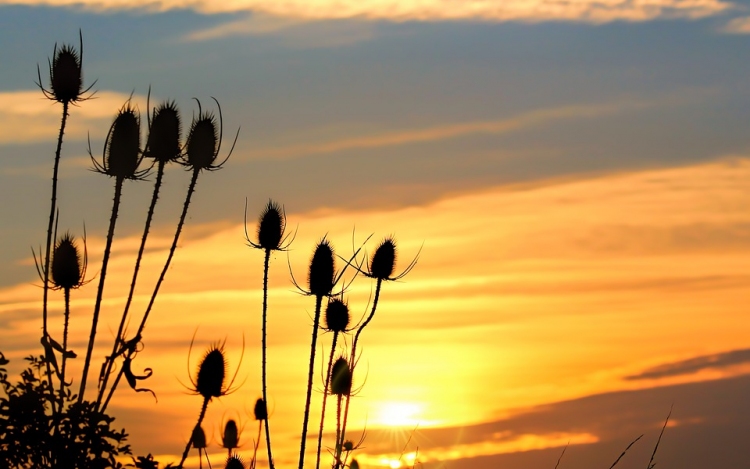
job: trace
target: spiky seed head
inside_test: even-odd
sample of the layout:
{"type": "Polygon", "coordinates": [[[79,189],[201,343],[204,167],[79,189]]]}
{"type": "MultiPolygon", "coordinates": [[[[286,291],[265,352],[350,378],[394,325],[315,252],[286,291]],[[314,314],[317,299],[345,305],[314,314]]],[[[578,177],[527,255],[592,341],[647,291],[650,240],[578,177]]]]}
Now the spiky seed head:
{"type": "Polygon", "coordinates": [[[396,247],[395,240],[390,237],[383,240],[380,245],[376,248],[375,252],[372,257],[370,265],[370,276],[377,279],[384,280],[389,279],[393,273],[396,260],[396,247]]]}
{"type": "Polygon", "coordinates": [[[351,392],[352,382],[352,374],[347,361],[344,357],[339,357],[334,364],[331,373],[331,380],[330,393],[336,395],[342,396],[344,395],[348,396],[351,392]]]}
{"type": "Polygon", "coordinates": [[[80,97],[83,87],[81,58],[78,52],[70,45],[63,45],[60,49],[55,52],[50,68],[51,94],[56,101],[63,103],[77,101],[80,97]]]}
{"type": "Polygon", "coordinates": [[[200,425],[196,425],[193,430],[191,438],[192,446],[197,449],[205,449],[207,446],[206,436],[204,431],[200,425]]]}
{"type": "Polygon", "coordinates": [[[347,305],[341,300],[337,298],[330,300],[326,309],[325,316],[326,326],[327,330],[335,332],[345,332],[350,320],[349,310],[347,305]]]}
{"type": "Polygon", "coordinates": [[[310,263],[309,274],[308,278],[309,290],[311,294],[320,297],[329,295],[334,285],[335,270],[333,249],[328,240],[324,238],[317,245],[310,263]]]}
{"type": "Polygon", "coordinates": [[[356,459],[353,459],[350,464],[349,469],[358,469],[360,468],[359,464],[356,459]]]}
{"type": "Polygon", "coordinates": [[[229,449],[233,449],[238,447],[239,439],[238,427],[234,419],[230,419],[226,422],[222,436],[222,447],[229,449]]]}
{"type": "Polygon", "coordinates": [[[254,416],[256,420],[260,421],[268,419],[267,407],[265,402],[262,398],[258,398],[255,404],[254,409],[254,416]]]}
{"type": "Polygon", "coordinates": [[[245,469],[245,465],[241,457],[235,454],[228,457],[225,465],[225,469],[245,469]]]}
{"type": "Polygon", "coordinates": [[[268,250],[278,250],[282,241],[285,229],[285,225],[286,221],[284,211],[280,205],[270,199],[260,216],[258,227],[258,245],[262,248],[268,250]]]}
{"type": "Polygon", "coordinates": [[[187,142],[187,164],[195,170],[211,169],[217,155],[217,149],[219,140],[218,135],[216,119],[211,113],[202,113],[192,122],[187,142]]]}
{"type": "Polygon", "coordinates": [[[174,101],[169,101],[161,104],[155,109],[147,141],[145,156],[160,162],[166,163],[177,160],[180,156],[181,152],[180,142],[181,132],[181,121],[179,112],[174,101]]]}
{"type": "Polygon", "coordinates": [[[103,171],[110,176],[125,179],[135,179],[140,161],[140,119],[136,111],[128,103],[118,114],[113,123],[108,136],[103,164],[103,171]]]}
{"type": "Polygon", "coordinates": [[[224,384],[226,373],[227,364],[222,347],[212,346],[206,353],[199,365],[198,374],[196,381],[196,391],[206,399],[223,396],[224,390],[224,384]]]}
{"type": "Polygon", "coordinates": [[[352,451],[354,448],[354,443],[350,440],[346,440],[343,445],[343,449],[346,451],[352,451]]]}
{"type": "Polygon", "coordinates": [[[81,257],[73,238],[70,234],[66,233],[63,237],[59,239],[54,249],[53,254],[51,271],[53,284],[56,288],[69,289],[76,288],[82,284],[82,275],[83,269],[81,257]]]}

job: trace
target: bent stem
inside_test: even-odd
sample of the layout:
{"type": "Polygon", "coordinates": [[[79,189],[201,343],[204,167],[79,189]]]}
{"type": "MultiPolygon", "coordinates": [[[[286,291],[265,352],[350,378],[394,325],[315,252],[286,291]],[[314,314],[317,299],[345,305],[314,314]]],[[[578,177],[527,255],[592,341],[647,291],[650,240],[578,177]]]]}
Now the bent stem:
{"type": "MultiPolygon", "coordinates": [[[[68,108],[69,104],[66,100],[63,104],[63,111],[61,119],[61,124],[58,136],[53,168],[52,187],[51,203],[47,234],[43,275],[43,333],[44,337],[48,337],[48,328],[47,324],[48,316],[49,269],[50,267],[50,257],[52,241],[52,235],[56,209],[58,174],[63,138],[68,115],[68,108]]],[[[46,365],[49,383],[51,390],[53,386],[51,369],[48,361],[46,365]]]]}
{"type": "Polygon", "coordinates": [[[322,296],[318,295],[316,298],[316,304],[312,338],[309,368],[308,375],[308,380],[305,409],[302,429],[300,455],[298,469],[304,469],[304,461],[307,431],[311,400],[311,395],[314,371],[314,363],[316,347],[317,335],[320,317],[322,301],[322,296]]]}
{"type": "MultiPolygon", "coordinates": [[[[326,378],[323,394],[323,398],[320,424],[317,447],[316,469],[319,469],[321,457],[322,438],[324,427],[325,414],[328,392],[330,384],[332,365],[334,357],[338,334],[338,331],[334,331],[334,335],[332,341],[331,350],[328,363],[326,378]]],[[[336,440],[338,443],[339,435],[338,430],[341,430],[337,423],[337,436],[336,440]]],[[[339,401],[338,415],[340,413],[340,399],[339,401]]]]}
{"type": "Polygon", "coordinates": [[[102,268],[100,274],[100,281],[98,287],[92,324],[82,376],[78,399],[78,404],[83,401],[89,367],[95,339],[102,299],[108,264],[120,202],[122,187],[124,179],[118,176],[115,183],[115,191],[111,216],[102,263],[102,268]]]}
{"type": "MultiPolygon", "coordinates": [[[[204,399],[198,419],[196,426],[200,426],[204,418],[210,398],[204,398],[204,399]]],[[[180,462],[177,467],[182,467],[187,457],[193,442],[191,436],[185,448],[181,458],[180,462]]]]}
{"type": "MultiPolygon", "coordinates": [[[[373,306],[370,314],[364,323],[361,324],[356,333],[353,341],[351,358],[350,363],[352,378],[354,374],[354,365],[356,362],[356,350],[360,334],[373,318],[377,307],[382,283],[382,279],[378,278],[376,284],[376,289],[373,302],[373,306]]],[[[341,434],[340,439],[337,443],[336,451],[337,453],[337,461],[340,456],[341,446],[343,446],[348,418],[351,395],[347,395],[341,434]]]]}
{"type": "MultiPolygon", "coordinates": [[[[271,446],[268,410],[267,385],[267,309],[268,287],[268,279],[270,256],[270,249],[265,250],[264,268],[263,291],[262,332],[262,390],[263,400],[266,407],[265,432],[269,465],[270,469],[274,469],[271,446]]],[[[257,452],[257,444],[256,449],[257,452]]]]}
{"type": "Polygon", "coordinates": [[[118,342],[125,343],[125,339],[123,336],[123,331],[126,320],[133,297],[141,262],[145,248],[146,241],[148,236],[155,208],[158,198],[164,172],[165,165],[165,161],[159,161],[155,183],[151,202],[148,211],[140,246],[137,256],[130,288],[118,330],[115,339],[111,355],[107,358],[106,369],[103,376],[99,377],[102,383],[99,392],[96,405],[99,407],[101,403],[117,352],[118,342]]]}
{"type": "MultiPolygon", "coordinates": [[[[193,173],[181,214],[167,259],[160,275],[136,335],[137,337],[141,336],[147,320],[156,298],[161,285],[165,277],[178,243],[179,239],[186,217],[191,199],[194,192],[200,170],[196,168],[193,173]]],[[[116,378],[100,411],[103,413],[111,399],[124,370],[121,368],[116,378]]],[[[128,350],[128,357],[132,359],[133,351],[128,350]]]]}

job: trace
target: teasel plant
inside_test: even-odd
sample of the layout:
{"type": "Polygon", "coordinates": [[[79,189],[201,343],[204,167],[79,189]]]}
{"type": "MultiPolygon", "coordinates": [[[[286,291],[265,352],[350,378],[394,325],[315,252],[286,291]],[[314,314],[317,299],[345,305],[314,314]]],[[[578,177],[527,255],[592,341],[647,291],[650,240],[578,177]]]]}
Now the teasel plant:
{"type": "MultiPolygon", "coordinates": [[[[357,347],[360,336],[365,327],[372,321],[377,308],[383,281],[398,281],[410,273],[416,265],[421,252],[421,248],[412,260],[401,273],[394,275],[397,258],[397,250],[395,237],[389,236],[382,240],[375,250],[367,265],[363,268],[367,259],[363,260],[359,265],[354,266],[357,272],[374,280],[376,284],[372,307],[369,315],[357,328],[352,344],[349,362],[351,367],[351,374],[354,375],[354,364],[357,360],[357,347]]],[[[335,461],[338,469],[340,465],[341,453],[345,440],[351,396],[347,394],[341,433],[336,445],[335,461]]]]}
{"type": "Polygon", "coordinates": [[[118,113],[106,136],[101,163],[96,159],[91,152],[89,140],[89,154],[94,166],[95,171],[115,179],[115,185],[113,203],[103,256],[91,328],[78,397],[79,403],[84,399],[87,377],[94,345],[105,285],[108,264],[120,203],[124,180],[143,180],[151,168],[139,169],[143,156],[140,146],[140,115],[129,99],[118,113]]]}
{"type": "MultiPolygon", "coordinates": [[[[236,370],[231,380],[227,384],[227,360],[224,348],[225,342],[217,343],[209,347],[199,364],[195,377],[190,377],[192,387],[190,391],[194,394],[202,396],[203,400],[197,422],[194,428],[201,426],[208,406],[212,399],[228,395],[236,390],[234,384],[242,362],[242,355],[244,355],[244,337],[243,339],[243,352],[236,370]]],[[[193,442],[192,434],[183,452],[181,460],[177,467],[182,468],[193,442]]],[[[190,345],[191,351],[195,336],[190,345]]],[[[188,373],[190,367],[188,358],[188,373]]]]}
{"type": "MultiPolygon", "coordinates": [[[[284,207],[270,199],[259,217],[257,232],[257,243],[251,240],[247,230],[247,200],[245,210],[245,238],[248,246],[264,251],[263,298],[262,311],[261,365],[262,399],[264,404],[268,402],[267,389],[267,320],[268,298],[268,280],[271,251],[286,251],[294,240],[295,235],[285,234],[286,228],[286,217],[284,207]]],[[[269,422],[266,413],[266,418],[259,419],[261,423],[265,420],[265,433],[267,453],[270,469],[274,469],[272,453],[269,422]]]]}
{"type": "MultiPolygon", "coordinates": [[[[53,235],[53,226],[57,209],[57,197],[58,175],[64,134],[70,106],[91,98],[94,93],[90,93],[96,81],[84,90],[82,69],[83,55],[83,48],[82,33],[79,29],[79,47],[77,51],[73,45],[65,44],[58,49],[56,43],[53,52],[53,58],[48,60],[49,88],[43,85],[40,68],[37,66],[38,81],[36,82],[46,99],[63,104],[61,122],[57,140],[53,169],[50,210],[44,254],[40,253],[43,265],[42,272],[44,276],[43,281],[43,338],[48,341],[48,314],[49,272],[53,235]]],[[[52,375],[50,371],[50,365],[48,362],[47,371],[50,387],[52,387],[52,375]]]]}
{"type": "MultiPolygon", "coordinates": [[[[191,172],[191,178],[183,206],[168,255],[157,281],[137,331],[132,339],[125,341],[120,350],[125,356],[124,360],[131,360],[137,352],[137,344],[142,340],[142,334],[176,250],[199,175],[204,171],[215,171],[221,169],[233,152],[239,133],[239,128],[227,156],[222,161],[217,163],[223,139],[223,119],[219,102],[212,98],[217,105],[218,111],[218,118],[212,113],[203,111],[200,101],[196,99],[198,106],[198,113],[193,118],[183,152],[177,162],[191,172]]],[[[100,404],[99,409],[103,412],[107,407],[124,372],[121,368],[105,400],[100,404]]]]}
{"type": "Polygon", "coordinates": [[[207,445],[207,441],[205,433],[201,425],[196,425],[193,429],[191,437],[191,443],[192,447],[198,450],[199,460],[199,469],[203,468],[202,464],[203,456],[204,454],[210,469],[211,466],[207,451],[206,452],[207,445]]]}
{"type": "MultiPolygon", "coordinates": [[[[141,338],[137,335],[133,340],[127,341],[124,336],[124,329],[134,294],[141,263],[146,243],[160,191],[166,165],[178,161],[182,155],[182,148],[180,143],[181,133],[181,120],[179,111],[174,101],[165,101],[150,111],[150,88],[147,103],[148,135],[143,157],[153,160],[156,166],[156,173],[153,191],[136,260],[128,294],[114,342],[111,354],[105,360],[99,378],[99,391],[97,399],[97,406],[101,406],[110,374],[115,361],[117,357],[126,353],[129,346],[137,346],[141,338]]],[[[113,393],[122,375],[119,372],[111,389],[113,393]]],[[[133,359],[132,354],[125,359],[133,359]]]]}

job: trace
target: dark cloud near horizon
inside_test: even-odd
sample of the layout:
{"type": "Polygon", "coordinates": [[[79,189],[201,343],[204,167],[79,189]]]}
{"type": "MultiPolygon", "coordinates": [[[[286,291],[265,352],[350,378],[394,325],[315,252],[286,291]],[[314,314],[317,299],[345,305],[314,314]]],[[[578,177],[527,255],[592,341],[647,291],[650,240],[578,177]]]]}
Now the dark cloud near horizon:
{"type": "Polygon", "coordinates": [[[689,359],[657,366],[643,371],[643,372],[625,377],[626,380],[658,379],[677,376],[693,374],[705,370],[717,370],[738,365],[742,365],[750,363],[750,349],[741,349],[715,354],[700,356],[689,359]]]}

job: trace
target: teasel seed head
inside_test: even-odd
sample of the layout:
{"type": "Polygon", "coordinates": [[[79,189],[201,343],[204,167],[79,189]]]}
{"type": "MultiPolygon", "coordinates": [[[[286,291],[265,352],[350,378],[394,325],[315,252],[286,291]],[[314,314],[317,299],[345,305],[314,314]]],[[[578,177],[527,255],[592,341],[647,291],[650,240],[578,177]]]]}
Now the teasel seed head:
{"type": "Polygon", "coordinates": [[[310,294],[320,297],[329,295],[333,288],[335,281],[335,269],[333,248],[328,240],[324,238],[317,244],[310,265],[308,278],[309,290],[310,294]]]}
{"type": "Polygon", "coordinates": [[[77,246],[73,238],[70,234],[66,233],[58,241],[54,248],[51,269],[51,279],[52,283],[56,289],[74,289],[79,287],[84,283],[83,278],[85,274],[85,263],[82,259],[77,246]]]}
{"type": "Polygon", "coordinates": [[[187,144],[187,162],[189,166],[198,170],[211,168],[215,160],[217,154],[218,140],[218,136],[216,120],[212,114],[206,113],[202,113],[192,123],[189,134],[187,144]]]}
{"type": "Polygon", "coordinates": [[[239,433],[237,424],[234,419],[230,419],[226,422],[222,436],[222,447],[229,449],[234,449],[238,447],[239,443],[239,433]]]}
{"type": "Polygon", "coordinates": [[[349,467],[349,469],[358,469],[360,468],[359,464],[356,459],[353,459],[350,464],[349,467]]]}
{"type": "Polygon", "coordinates": [[[226,375],[227,362],[224,353],[223,347],[219,346],[212,346],[205,354],[199,366],[197,377],[195,381],[195,390],[206,399],[210,399],[214,397],[219,397],[225,394],[226,390],[224,386],[226,375]]]}
{"type": "Polygon", "coordinates": [[[254,409],[254,414],[255,420],[261,421],[268,419],[267,407],[265,402],[262,398],[258,398],[255,404],[254,409]]]}
{"type": "Polygon", "coordinates": [[[235,454],[228,457],[225,465],[225,469],[245,469],[245,464],[241,457],[235,454]]]}
{"type": "Polygon", "coordinates": [[[349,309],[346,303],[344,303],[341,299],[335,298],[328,302],[325,314],[326,328],[327,330],[335,332],[345,332],[350,320],[349,309]]]}
{"type": "Polygon", "coordinates": [[[96,170],[109,176],[121,179],[140,179],[148,172],[138,170],[142,157],[140,146],[140,116],[128,101],[120,110],[109,130],[105,143],[103,159],[101,164],[92,158],[96,170]]]}
{"type": "Polygon", "coordinates": [[[346,359],[342,356],[334,362],[331,372],[331,378],[330,393],[336,395],[342,396],[344,395],[348,396],[351,392],[352,384],[352,372],[346,359]]]}
{"type": "Polygon", "coordinates": [[[280,205],[270,199],[260,217],[258,227],[258,245],[262,248],[268,250],[279,250],[283,239],[285,229],[286,221],[284,210],[280,205]]]}
{"type": "Polygon", "coordinates": [[[154,109],[150,125],[145,152],[144,156],[153,159],[158,162],[165,163],[176,161],[181,155],[181,150],[180,141],[182,128],[180,115],[178,110],[174,101],[166,101],[154,109]]]}
{"type": "Polygon", "coordinates": [[[395,241],[391,236],[382,241],[380,245],[376,249],[371,260],[369,272],[371,277],[382,280],[390,279],[394,270],[396,259],[396,246],[395,241]]]}
{"type": "Polygon", "coordinates": [[[205,449],[207,446],[206,436],[204,431],[200,425],[196,425],[193,430],[191,438],[192,446],[197,449],[205,449]]]}
{"type": "Polygon", "coordinates": [[[51,90],[56,100],[62,103],[76,101],[83,91],[82,68],[81,58],[73,46],[64,45],[55,53],[51,66],[50,72],[51,90]]]}

